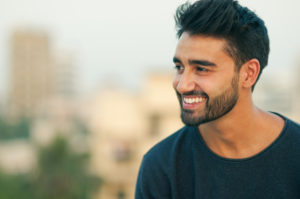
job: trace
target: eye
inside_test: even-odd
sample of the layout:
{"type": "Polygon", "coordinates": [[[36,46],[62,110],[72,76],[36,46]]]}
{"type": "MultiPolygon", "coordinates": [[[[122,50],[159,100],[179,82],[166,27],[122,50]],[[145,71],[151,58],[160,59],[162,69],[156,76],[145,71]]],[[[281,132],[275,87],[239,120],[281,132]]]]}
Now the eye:
{"type": "Polygon", "coordinates": [[[196,67],[196,70],[200,72],[208,72],[208,69],[201,67],[197,66],[199,67],[196,67]]]}
{"type": "Polygon", "coordinates": [[[175,65],[175,67],[174,68],[178,71],[180,71],[184,69],[183,66],[179,65],[175,65]]]}

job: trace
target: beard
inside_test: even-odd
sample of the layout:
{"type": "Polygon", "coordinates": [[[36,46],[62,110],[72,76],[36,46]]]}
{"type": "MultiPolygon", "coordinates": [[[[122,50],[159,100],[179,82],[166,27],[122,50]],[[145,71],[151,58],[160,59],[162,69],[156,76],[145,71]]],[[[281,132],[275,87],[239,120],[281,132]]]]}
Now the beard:
{"type": "Polygon", "coordinates": [[[239,96],[238,89],[238,76],[236,73],[235,75],[232,79],[231,84],[231,86],[222,93],[219,95],[210,99],[208,95],[206,93],[197,91],[192,91],[188,93],[184,93],[184,95],[198,95],[202,96],[206,98],[205,108],[204,110],[200,112],[196,110],[188,110],[183,108],[182,101],[182,95],[176,91],[180,103],[181,111],[181,119],[183,123],[189,126],[198,126],[201,124],[216,120],[231,111],[237,102],[239,96]]]}

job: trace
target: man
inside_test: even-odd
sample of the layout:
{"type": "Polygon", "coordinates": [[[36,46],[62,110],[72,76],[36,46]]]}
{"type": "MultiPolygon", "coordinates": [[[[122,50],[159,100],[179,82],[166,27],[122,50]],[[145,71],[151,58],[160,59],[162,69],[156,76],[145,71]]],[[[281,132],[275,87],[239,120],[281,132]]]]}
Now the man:
{"type": "Polygon", "coordinates": [[[136,190],[136,199],[199,199],[255,199],[300,198],[300,126],[280,114],[263,111],[254,105],[252,99],[252,91],[262,71],[267,64],[269,51],[269,41],[267,31],[263,21],[254,13],[234,0],[201,0],[192,4],[186,3],[178,8],[175,16],[179,40],[173,60],[177,71],[173,84],[179,100],[181,109],[181,119],[187,125],[156,145],[144,156],[139,173],[136,190]]]}

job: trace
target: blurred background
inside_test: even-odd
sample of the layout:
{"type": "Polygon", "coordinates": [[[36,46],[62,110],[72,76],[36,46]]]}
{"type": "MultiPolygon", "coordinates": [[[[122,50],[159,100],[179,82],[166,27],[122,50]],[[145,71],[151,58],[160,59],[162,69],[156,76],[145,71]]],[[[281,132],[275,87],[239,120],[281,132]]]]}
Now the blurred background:
{"type": "MultiPolygon", "coordinates": [[[[134,198],[134,188],[138,170],[143,154],[154,144],[182,126],[179,116],[179,106],[171,84],[174,72],[172,59],[176,44],[175,27],[173,17],[176,7],[185,1],[178,0],[151,1],[141,0],[116,1],[91,0],[0,0],[0,193],[0,199],[48,199],[121,199],[134,198]]],[[[254,99],[257,105],[266,110],[279,112],[295,120],[300,122],[300,49],[299,0],[275,0],[240,0],[241,4],[249,7],[264,19],[269,31],[271,46],[269,63],[254,91],[254,99]]]]}

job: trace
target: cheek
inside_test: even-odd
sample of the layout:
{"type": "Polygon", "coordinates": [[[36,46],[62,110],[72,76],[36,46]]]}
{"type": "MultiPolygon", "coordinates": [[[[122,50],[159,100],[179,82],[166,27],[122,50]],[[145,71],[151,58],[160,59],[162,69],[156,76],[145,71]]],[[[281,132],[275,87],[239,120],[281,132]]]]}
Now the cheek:
{"type": "MultiPolygon", "coordinates": [[[[215,79],[215,83],[214,88],[210,88],[210,89],[214,89],[214,95],[217,96],[224,93],[224,92],[232,89],[233,88],[232,83],[234,77],[225,77],[227,78],[223,77],[225,78],[220,78],[216,80],[215,79]]],[[[237,83],[239,82],[234,82],[237,83]]]]}
{"type": "Polygon", "coordinates": [[[201,85],[201,90],[206,93],[209,97],[212,97],[217,96],[223,93],[224,91],[224,90],[228,89],[229,85],[231,88],[231,79],[230,81],[226,81],[225,79],[215,76],[216,77],[212,76],[205,78],[205,81],[203,78],[202,81],[198,81],[198,85],[201,85]]]}

